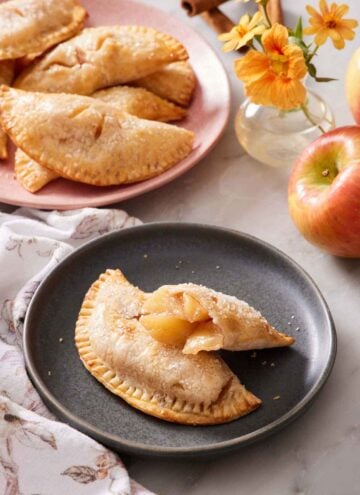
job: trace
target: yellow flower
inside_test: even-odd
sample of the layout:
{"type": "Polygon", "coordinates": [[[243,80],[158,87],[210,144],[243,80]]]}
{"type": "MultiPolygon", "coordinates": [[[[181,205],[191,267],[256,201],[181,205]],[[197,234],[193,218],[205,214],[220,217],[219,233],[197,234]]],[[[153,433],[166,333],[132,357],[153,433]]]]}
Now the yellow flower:
{"type": "Polygon", "coordinates": [[[351,19],[342,19],[344,15],[348,12],[349,8],[346,4],[339,5],[333,2],[329,7],[326,0],[319,0],[320,13],[307,4],[306,8],[311,17],[309,20],[310,26],[304,29],[304,33],[310,35],[315,34],[315,43],[319,46],[325,43],[329,36],[332,40],[335,48],[340,49],[344,48],[345,40],[352,40],[355,35],[353,29],[358,26],[358,21],[351,19]]]}
{"type": "Polygon", "coordinates": [[[283,25],[275,24],[263,34],[262,41],[264,52],[251,50],[242,58],[235,61],[235,71],[239,79],[244,82],[246,94],[254,103],[272,106],[285,110],[297,108],[305,102],[306,96],[306,90],[301,81],[307,72],[302,50],[298,47],[288,43],[288,31],[283,25]]]}
{"type": "Polygon", "coordinates": [[[223,47],[223,51],[228,52],[232,50],[236,50],[247,44],[248,42],[252,40],[254,36],[263,33],[266,28],[263,24],[258,24],[262,21],[263,17],[261,12],[256,12],[252,18],[247,14],[241,17],[239,24],[233,27],[230,32],[221,34],[218,39],[225,42],[223,47]]]}

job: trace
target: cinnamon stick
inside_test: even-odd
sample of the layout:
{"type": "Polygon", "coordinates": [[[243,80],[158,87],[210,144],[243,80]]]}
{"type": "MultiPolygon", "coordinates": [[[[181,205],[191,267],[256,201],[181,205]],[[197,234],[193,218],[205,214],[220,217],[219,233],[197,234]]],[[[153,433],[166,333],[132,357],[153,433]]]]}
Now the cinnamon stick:
{"type": "Polygon", "coordinates": [[[216,33],[221,34],[230,31],[235,24],[224,14],[217,8],[214,8],[210,10],[202,13],[201,16],[202,18],[216,33]]]}
{"type": "Polygon", "coordinates": [[[216,8],[227,0],[182,0],[181,5],[189,16],[194,16],[213,9],[216,8]]]}
{"type": "Polygon", "coordinates": [[[269,0],[267,6],[267,12],[269,17],[272,24],[277,23],[283,24],[283,14],[281,4],[281,0],[269,0]]]}

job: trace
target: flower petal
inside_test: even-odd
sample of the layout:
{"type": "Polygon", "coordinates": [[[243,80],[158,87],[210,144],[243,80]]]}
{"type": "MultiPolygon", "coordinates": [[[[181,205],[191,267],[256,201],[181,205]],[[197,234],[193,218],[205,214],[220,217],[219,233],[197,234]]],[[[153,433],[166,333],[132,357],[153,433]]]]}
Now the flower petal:
{"type": "Polygon", "coordinates": [[[296,80],[291,80],[272,77],[269,75],[251,83],[245,86],[247,96],[255,103],[265,105],[274,106],[281,109],[286,110],[297,108],[302,104],[303,104],[306,98],[306,90],[302,83],[296,80]]]}
{"type": "Polygon", "coordinates": [[[310,15],[311,16],[319,20],[320,22],[322,19],[322,17],[320,13],[315,10],[316,9],[309,5],[307,5],[306,8],[307,11],[310,15]]]}
{"type": "Polygon", "coordinates": [[[329,8],[327,4],[326,0],[320,0],[319,3],[319,5],[322,16],[323,17],[329,14],[329,8]]]}
{"type": "Polygon", "coordinates": [[[349,6],[345,4],[338,5],[336,4],[332,4],[333,7],[334,5],[333,14],[336,17],[342,18],[349,10],[349,6]]]}
{"type": "Polygon", "coordinates": [[[305,63],[304,56],[302,51],[298,46],[289,45],[284,49],[284,54],[288,57],[289,63],[288,73],[288,77],[292,79],[302,79],[307,73],[307,68],[305,63]]]}
{"type": "Polygon", "coordinates": [[[271,91],[274,80],[274,76],[268,73],[258,80],[245,85],[245,90],[246,94],[251,100],[253,102],[257,104],[269,106],[272,105],[272,100],[271,91]]]}
{"type": "Polygon", "coordinates": [[[243,26],[247,26],[248,25],[250,20],[250,16],[247,14],[244,15],[240,18],[239,25],[243,26]]]}
{"type": "Polygon", "coordinates": [[[340,26],[346,26],[346,27],[351,29],[352,28],[356,28],[358,25],[358,21],[351,19],[345,19],[337,22],[337,25],[340,26]]]}
{"type": "Polygon", "coordinates": [[[252,50],[250,50],[247,54],[240,59],[235,60],[234,65],[234,69],[236,74],[238,78],[246,83],[260,78],[269,71],[269,60],[266,54],[252,50]]]}
{"type": "Polygon", "coordinates": [[[232,32],[226,32],[228,33],[223,33],[218,36],[218,40],[223,41],[228,41],[232,39],[233,37],[233,36],[232,32]]]}
{"type": "Polygon", "coordinates": [[[303,33],[306,35],[311,35],[316,33],[317,32],[317,28],[313,26],[309,26],[303,29],[303,33]]]}
{"type": "Polygon", "coordinates": [[[263,21],[263,15],[261,11],[257,11],[253,16],[249,24],[248,28],[251,29],[252,29],[256,26],[261,22],[263,21]]]}
{"type": "Polygon", "coordinates": [[[324,44],[326,41],[329,35],[329,30],[325,28],[318,30],[315,37],[315,41],[316,45],[320,46],[324,44]]]}
{"type": "Polygon", "coordinates": [[[227,42],[223,45],[222,50],[225,52],[229,52],[233,50],[236,50],[237,48],[238,42],[239,44],[238,40],[234,39],[231,40],[227,42]]]}
{"type": "Polygon", "coordinates": [[[328,33],[332,40],[339,41],[337,40],[341,39],[341,36],[337,29],[330,29],[329,28],[328,33]]]}
{"type": "Polygon", "coordinates": [[[341,39],[332,39],[333,43],[335,48],[341,50],[339,49],[343,49],[345,45],[345,42],[343,38],[339,38],[341,39]]]}
{"type": "Polygon", "coordinates": [[[262,38],[262,43],[266,52],[273,53],[282,53],[283,48],[288,42],[288,31],[286,27],[280,24],[275,23],[271,28],[263,33],[262,38]]]}
{"type": "Polygon", "coordinates": [[[345,44],[345,42],[340,33],[335,29],[330,29],[329,31],[329,35],[331,38],[335,47],[335,48],[340,49],[344,48],[345,44]]]}
{"type": "Polygon", "coordinates": [[[338,26],[337,29],[341,37],[347,40],[351,40],[354,39],[355,35],[355,32],[352,30],[342,26],[338,26]]]}

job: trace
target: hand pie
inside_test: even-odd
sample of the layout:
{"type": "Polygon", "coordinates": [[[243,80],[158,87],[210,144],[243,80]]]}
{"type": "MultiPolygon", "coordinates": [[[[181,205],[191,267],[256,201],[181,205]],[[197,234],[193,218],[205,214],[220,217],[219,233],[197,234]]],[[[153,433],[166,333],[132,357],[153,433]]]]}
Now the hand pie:
{"type": "Polygon", "coordinates": [[[203,352],[195,356],[184,355],[177,347],[164,345],[151,337],[138,320],[145,297],[143,292],[129,283],[119,270],[107,270],[91,287],[84,299],[76,325],[75,340],[81,360],[90,373],[108,389],[122,398],[132,406],[146,413],[168,421],[194,425],[223,423],[231,421],[252,411],[260,405],[261,401],[243,387],[237,378],[220,357],[212,353],[203,352]]]}
{"type": "Polygon", "coordinates": [[[75,35],[82,29],[87,14],[85,9],[75,0],[11,0],[0,4],[0,60],[19,58],[31,54],[40,54],[52,46],[75,35]]]}
{"type": "Polygon", "coordinates": [[[89,97],[66,94],[51,94],[26,92],[3,86],[0,89],[0,116],[2,124],[16,145],[35,161],[62,176],[72,180],[100,186],[123,184],[139,181],[158,175],[184,158],[191,152],[194,136],[192,132],[168,124],[139,119],[115,109],[110,105],[89,97]]]}
{"type": "Polygon", "coordinates": [[[52,92],[62,92],[89,95],[102,88],[125,83],[145,76],[156,71],[170,62],[188,59],[188,55],[183,45],[173,37],[150,28],[138,26],[105,26],[100,27],[84,29],[79,35],[57,46],[40,60],[24,70],[15,83],[15,87],[29,91],[52,92]]]}
{"type": "Polygon", "coordinates": [[[147,89],[161,97],[185,107],[189,106],[196,84],[196,80],[195,75],[189,62],[187,61],[178,61],[165,66],[156,72],[132,82],[133,85],[143,87],[147,89]]]}
{"type": "Polygon", "coordinates": [[[144,315],[139,319],[142,325],[149,330],[152,336],[161,342],[179,346],[185,354],[196,354],[201,351],[209,351],[224,349],[232,351],[249,350],[287,346],[295,343],[293,338],[277,331],[270,325],[260,313],[246,303],[234,297],[223,294],[199,285],[191,284],[180,284],[163,286],[151,294],[147,295],[143,308],[144,315]]]}
{"type": "Polygon", "coordinates": [[[33,160],[20,149],[18,148],[15,153],[15,170],[16,178],[21,185],[27,190],[32,193],[34,193],[41,189],[48,183],[59,177],[57,173],[42,166],[33,160]]]}
{"type": "Polygon", "coordinates": [[[186,116],[186,110],[166,100],[143,88],[138,87],[120,86],[108,88],[96,92],[91,96],[111,104],[115,108],[123,111],[142,119],[152,120],[166,122],[180,120],[186,116]]]}
{"type": "MultiPolygon", "coordinates": [[[[10,85],[12,81],[14,74],[14,63],[11,59],[6,61],[0,61],[0,84],[10,85]]],[[[7,136],[0,126],[0,159],[5,159],[8,157],[7,146],[7,136]]]]}
{"type": "MultiPolygon", "coordinates": [[[[127,112],[140,118],[163,121],[169,121],[183,118],[186,114],[186,110],[158,97],[145,89],[122,86],[118,86],[95,92],[92,97],[112,104],[114,108],[127,112]]],[[[57,173],[41,165],[25,154],[22,150],[18,149],[15,154],[15,172],[18,182],[27,190],[32,193],[37,192],[48,183],[59,177],[57,173]]]]}

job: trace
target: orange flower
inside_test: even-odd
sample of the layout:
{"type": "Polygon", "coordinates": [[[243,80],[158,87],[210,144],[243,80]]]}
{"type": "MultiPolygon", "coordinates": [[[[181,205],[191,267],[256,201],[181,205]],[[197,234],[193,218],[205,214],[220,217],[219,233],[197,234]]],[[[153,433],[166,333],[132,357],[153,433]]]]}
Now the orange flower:
{"type": "Polygon", "coordinates": [[[288,31],[283,25],[275,24],[262,35],[262,44],[265,52],[258,52],[252,49],[241,59],[235,60],[235,71],[239,79],[244,82],[246,94],[254,103],[278,107],[283,110],[287,110],[297,108],[305,102],[306,96],[306,90],[301,81],[307,72],[302,50],[298,47],[288,43],[288,31]]]}
{"type": "Polygon", "coordinates": [[[333,2],[329,7],[326,0],[319,0],[320,13],[312,7],[308,5],[306,8],[311,17],[309,20],[310,26],[304,29],[304,33],[310,35],[315,34],[315,43],[319,46],[325,43],[328,37],[331,38],[335,48],[340,49],[344,48],[345,44],[345,40],[352,40],[355,35],[353,29],[358,26],[358,21],[351,19],[341,19],[348,12],[349,8],[346,4],[339,5],[333,2]]]}

